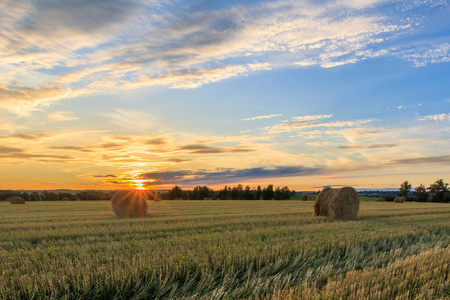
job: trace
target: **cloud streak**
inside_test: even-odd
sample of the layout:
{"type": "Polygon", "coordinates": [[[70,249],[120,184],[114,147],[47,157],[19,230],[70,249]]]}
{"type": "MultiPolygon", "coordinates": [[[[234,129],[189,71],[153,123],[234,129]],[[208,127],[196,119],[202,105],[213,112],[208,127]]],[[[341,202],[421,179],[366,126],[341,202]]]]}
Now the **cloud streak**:
{"type": "Polygon", "coordinates": [[[322,172],[321,168],[309,168],[298,166],[277,166],[272,168],[256,167],[258,168],[235,169],[219,169],[207,171],[203,170],[198,170],[194,171],[188,170],[157,172],[144,173],[137,175],[136,178],[147,180],[146,185],[183,184],[205,184],[230,183],[236,182],[240,180],[245,180],[262,178],[281,177],[306,176],[322,172]]]}
{"type": "Polygon", "coordinates": [[[280,117],[283,115],[281,114],[271,114],[269,115],[265,115],[253,117],[241,119],[241,121],[250,121],[264,119],[268,119],[276,117],[280,117]]]}

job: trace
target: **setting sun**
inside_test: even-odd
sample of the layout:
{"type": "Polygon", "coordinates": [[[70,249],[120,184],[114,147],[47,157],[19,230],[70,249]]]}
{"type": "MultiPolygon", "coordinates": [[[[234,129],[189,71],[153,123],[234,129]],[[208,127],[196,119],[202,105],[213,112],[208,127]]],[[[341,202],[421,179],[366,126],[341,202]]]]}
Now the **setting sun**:
{"type": "Polygon", "coordinates": [[[139,180],[133,179],[135,180],[131,180],[131,186],[133,189],[140,190],[144,190],[147,188],[144,186],[145,180],[139,180]]]}

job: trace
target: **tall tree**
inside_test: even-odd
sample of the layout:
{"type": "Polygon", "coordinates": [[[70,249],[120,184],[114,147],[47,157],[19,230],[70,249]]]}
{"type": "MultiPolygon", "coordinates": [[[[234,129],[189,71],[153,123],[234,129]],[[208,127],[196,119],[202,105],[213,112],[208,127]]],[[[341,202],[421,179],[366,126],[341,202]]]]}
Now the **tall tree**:
{"type": "Polygon", "coordinates": [[[182,189],[178,186],[176,184],[168,193],[168,197],[167,195],[168,200],[174,200],[179,198],[183,198],[183,193],[182,189]]]}
{"type": "Polygon", "coordinates": [[[244,190],[244,199],[247,200],[254,200],[254,195],[252,194],[254,194],[251,189],[250,186],[247,185],[244,190]]]}
{"type": "Polygon", "coordinates": [[[408,181],[404,181],[401,185],[399,189],[398,195],[406,198],[408,195],[409,191],[410,191],[412,186],[411,185],[408,181]]]}
{"type": "Polygon", "coordinates": [[[263,189],[262,194],[263,200],[272,200],[274,197],[274,193],[273,184],[269,184],[266,188],[263,189]]]}
{"type": "Polygon", "coordinates": [[[262,195],[262,190],[260,185],[258,185],[255,193],[255,198],[256,200],[260,200],[262,195]]]}
{"type": "Polygon", "coordinates": [[[448,183],[444,183],[443,179],[438,179],[435,183],[431,184],[429,188],[428,187],[429,192],[433,195],[433,199],[432,197],[433,202],[446,202],[450,200],[448,196],[448,190],[447,188],[449,184],[448,183]]]}
{"type": "Polygon", "coordinates": [[[417,188],[416,186],[414,193],[415,201],[420,202],[427,202],[428,200],[428,194],[424,185],[422,184],[420,184],[417,188]]]}

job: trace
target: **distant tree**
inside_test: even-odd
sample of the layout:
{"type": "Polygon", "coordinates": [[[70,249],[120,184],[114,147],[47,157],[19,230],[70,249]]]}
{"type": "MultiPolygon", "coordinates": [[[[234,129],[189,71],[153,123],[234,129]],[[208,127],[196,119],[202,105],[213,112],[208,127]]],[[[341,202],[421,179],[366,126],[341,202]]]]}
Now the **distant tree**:
{"type": "Polygon", "coordinates": [[[24,192],[21,194],[21,196],[26,202],[29,201],[30,201],[30,195],[28,193],[24,192]]]}
{"type": "Polygon", "coordinates": [[[274,191],[274,194],[273,199],[276,200],[282,200],[282,191],[280,187],[276,187],[274,191]]]}
{"type": "Polygon", "coordinates": [[[384,198],[386,202],[393,202],[395,198],[393,195],[386,195],[384,198]]]}
{"type": "Polygon", "coordinates": [[[196,186],[192,191],[192,195],[190,199],[195,200],[204,200],[202,199],[207,198],[211,197],[210,193],[213,194],[213,190],[212,190],[206,186],[196,186]]]}
{"type": "Polygon", "coordinates": [[[274,197],[274,193],[273,184],[269,184],[266,188],[263,189],[262,194],[263,200],[272,200],[274,197]]]}
{"type": "Polygon", "coordinates": [[[254,194],[251,189],[250,186],[247,185],[244,190],[244,194],[243,198],[246,200],[254,200],[254,194]]]}
{"type": "Polygon", "coordinates": [[[35,191],[33,191],[30,195],[30,201],[41,201],[41,197],[39,193],[35,191]]]}
{"type": "Polygon", "coordinates": [[[309,200],[309,197],[307,195],[303,195],[302,200],[305,201],[309,200]]]}
{"type": "Polygon", "coordinates": [[[218,191],[217,196],[219,198],[222,200],[228,200],[230,199],[230,195],[231,191],[229,191],[229,187],[226,185],[225,184],[224,188],[218,191]]]}
{"type": "Polygon", "coordinates": [[[43,191],[41,197],[43,201],[58,201],[58,194],[54,192],[43,191]]]}
{"type": "Polygon", "coordinates": [[[408,194],[411,189],[412,186],[411,185],[408,181],[404,181],[401,185],[399,189],[398,196],[405,197],[405,198],[408,197],[408,194]]]}
{"type": "Polygon", "coordinates": [[[59,200],[63,200],[64,198],[68,198],[70,200],[74,200],[75,198],[73,194],[65,192],[60,192],[62,193],[58,193],[58,198],[59,200]]]}
{"type": "Polygon", "coordinates": [[[282,200],[288,200],[292,197],[292,193],[288,186],[284,186],[281,190],[281,196],[282,200]]]}
{"type": "Polygon", "coordinates": [[[444,183],[443,179],[438,179],[435,183],[431,184],[429,188],[428,187],[429,192],[433,195],[432,197],[432,201],[435,202],[445,202],[449,201],[448,192],[448,183],[444,183]]]}
{"type": "Polygon", "coordinates": [[[426,189],[424,185],[422,184],[419,185],[419,186],[415,188],[414,195],[414,197],[415,201],[420,202],[427,202],[428,200],[428,194],[426,189]]]}
{"type": "Polygon", "coordinates": [[[255,193],[255,198],[256,200],[260,200],[262,196],[262,190],[260,185],[258,185],[255,193]]]}
{"type": "Polygon", "coordinates": [[[179,198],[183,198],[183,193],[182,189],[179,186],[175,185],[168,193],[167,198],[169,200],[174,200],[179,198]]]}

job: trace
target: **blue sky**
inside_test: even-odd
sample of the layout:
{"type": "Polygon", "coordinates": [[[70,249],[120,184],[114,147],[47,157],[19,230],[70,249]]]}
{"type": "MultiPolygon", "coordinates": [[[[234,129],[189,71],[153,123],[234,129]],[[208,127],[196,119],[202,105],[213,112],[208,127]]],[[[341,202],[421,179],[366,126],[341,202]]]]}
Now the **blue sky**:
{"type": "Polygon", "coordinates": [[[0,7],[0,138],[1,188],[119,188],[140,179],[151,188],[164,188],[177,184],[187,188],[204,184],[217,187],[227,184],[263,184],[288,185],[292,188],[308,190],[327,185],[349,185],[361,188],[398,187],[405,179],[417,186],[421,183],[428,185],[440,178],[449,178],[450,94],[450,7],[447,0],[386,1],[368,0],[305,1],[164,1],[153,0],[113,1],[54,1],[3,1],[0,7]]]}

